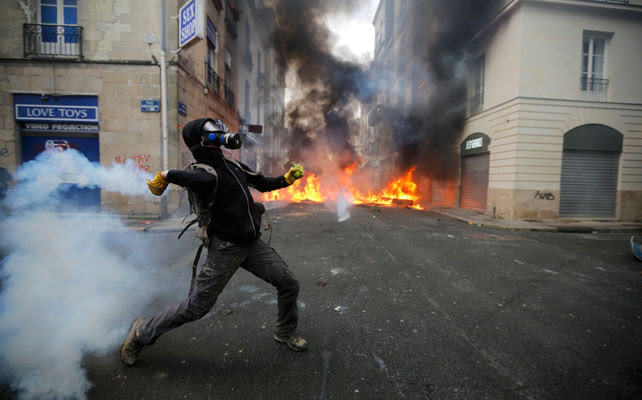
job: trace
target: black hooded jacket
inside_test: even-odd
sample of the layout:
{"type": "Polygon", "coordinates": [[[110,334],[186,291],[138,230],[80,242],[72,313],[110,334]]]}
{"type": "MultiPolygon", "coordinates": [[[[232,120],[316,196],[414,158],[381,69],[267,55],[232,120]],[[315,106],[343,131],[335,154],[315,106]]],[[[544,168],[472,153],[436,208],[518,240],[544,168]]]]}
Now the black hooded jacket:
{"type": "Polygon", "coordinates": [[[216,187],[216,191],[212,211],[212,220],[208,229],[208,236],[214,236],[225,241],[242,244],[249,243],[260,237],[261,209],[254,203],[248,185],[264,193],[289,186],[283,176],[272,178],[255,173],[246,165],[226,160],[219,148],[204,147],[200,145],[202,128],[209,119],[198,119],[187,124],[183,130],[183,138],[197,162],[209,165],[216,170],[217,177],[199,168],[192,171],[170,170],[167,175],[167,181],[192,190],[201,196],[208,196],[216,187]]]}

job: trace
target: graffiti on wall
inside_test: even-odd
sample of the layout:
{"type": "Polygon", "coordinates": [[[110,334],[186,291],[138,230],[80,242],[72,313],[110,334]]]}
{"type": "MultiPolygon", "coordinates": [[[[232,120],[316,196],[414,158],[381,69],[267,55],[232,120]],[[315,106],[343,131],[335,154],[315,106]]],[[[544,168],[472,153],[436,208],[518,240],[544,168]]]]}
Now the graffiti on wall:
{"type": "Polygon", "coordinates": [[[113,159],[117,163],[124,163],[128,160],[134,161],[141,170],[148,172],[152,172],[151,166],[150,166],[149,162],[151,158],[151,154],[137,154],[139,155],[127,156],[118,156],[113,159]]]}
{"type": "Polygon", "coordinates": [[[6,147],[2,147],[4,148],[0,148],[0,157],[5,158],[10,156],[9,151],[10,150],[6,147]]]}
{"type": "Polygon", "coordinates": [[[555,196],[550,192],[543,192],[537,191],[534,196],[534,199],[539,199],[552,201],[555,200],[555,196]]]}

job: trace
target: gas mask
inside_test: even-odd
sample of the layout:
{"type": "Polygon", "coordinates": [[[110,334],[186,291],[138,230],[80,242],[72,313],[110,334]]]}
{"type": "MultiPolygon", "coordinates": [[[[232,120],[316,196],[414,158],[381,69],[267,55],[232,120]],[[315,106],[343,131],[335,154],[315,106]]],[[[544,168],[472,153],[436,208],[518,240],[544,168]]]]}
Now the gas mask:
{"type": "Polygon", "coordinates": [[[238,149],[241,147],[242,143],[241,137],[239,133],[229,133],[225,131],[223,126],[211,121],[207,121],[202,128],[202,136],[206,139],[200,144],[203,146],[214,145],[218,147],[223,146],[229,149],[238,149]]]}

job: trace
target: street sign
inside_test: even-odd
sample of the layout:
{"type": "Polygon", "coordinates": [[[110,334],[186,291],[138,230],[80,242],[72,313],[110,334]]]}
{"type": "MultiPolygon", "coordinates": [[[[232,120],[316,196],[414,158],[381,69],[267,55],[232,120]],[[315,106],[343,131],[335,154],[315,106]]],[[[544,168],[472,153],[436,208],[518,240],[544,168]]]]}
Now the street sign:
{"type": "Polygon", "coordinates": [[[254,125],[250,124],[249,126],[248,124],[248,132],[258,134],[262,134],[262,125],[254,125]]]}
{"type": "Polygon", "coordinates": [[[204,5],[203,0],[190,0],[181,7],[179,11],[179,47],[182,47],[190,42],[197,37],[203,38],[204,34],[204,20],[203,16],[204,10],[204,5]]]}
{"type": "Polygon", "coordinates": [[[181,102],[178,102],[178,113],[184,116],[187,116],[187,105],[181,102]]]}
{"type": "Polygon", "coordinates": [[[160,110],[160,101],[158,100],[141,100],[141,111],[144,112],[159,112],[160,110]]]}

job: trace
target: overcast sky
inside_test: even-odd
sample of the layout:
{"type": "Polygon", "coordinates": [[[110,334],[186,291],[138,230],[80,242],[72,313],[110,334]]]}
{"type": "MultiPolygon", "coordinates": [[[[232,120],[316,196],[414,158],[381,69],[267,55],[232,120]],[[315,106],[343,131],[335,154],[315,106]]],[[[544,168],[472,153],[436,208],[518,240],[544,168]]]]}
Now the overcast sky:
{"type": "MultiPolygon", "coordinates": [[[[342,58],[352,61],[356,61],[367,65],[373,60],[374,54],[375,31],[372,23],[379,1],[380,0],[365,0],[363,7],[350,14],[336,14],[328,15],[326,22],[328,27],[336,36],[337,41],[333,43],[332,50],[336,56],[342,58]]],[[[286,74],[286,79],[285,102],[287,103],[296,98],[300,98],[303,94],[293,89],[296,85],[296,77],[294,71],[289,70],[286,74]]]]}
{"type": "Polygon", "coordinates": [[[333,49],[336,55],[341,57],[369,62],[373,59],[375,35],[373,23],[372,24],[379,0],[367,0],[363,6],[353,14],[341,14],[329,15],[327,21],[328,28],[337,35],[338,41],[334,44],[333,49]]]}

